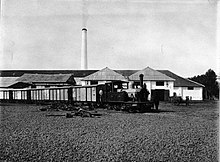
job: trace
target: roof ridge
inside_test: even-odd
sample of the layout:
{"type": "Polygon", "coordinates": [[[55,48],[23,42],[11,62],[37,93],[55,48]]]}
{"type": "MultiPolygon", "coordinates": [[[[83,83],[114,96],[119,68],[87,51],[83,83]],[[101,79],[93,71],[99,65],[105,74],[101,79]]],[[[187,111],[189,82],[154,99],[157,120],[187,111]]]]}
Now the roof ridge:
{"type": "Polygon", "coordinates": [[[100,78],[104,80],[118,80],[115,78],[119,77],[119,80],[124,80],[125,78],[123,75],[107,67],[106,67],[102,69],[83,78],[82,80],[99,80],[100,78]],[[108,76],[103,74],[105,74],[105,72],[109,73],[109,75],[108,76]]]}
{"type": "Polygon", "coordinates": [[[143,73],[148,75],[144,75],[144,80],[175,80],[175,79],[169,76],[167,76],[167,75],[156,70],[151,68],[149,66],[145,68],[134,73],[129,76],[130,80],[139,80],[139,78],[138,78],[140,73],[143,73]]]}

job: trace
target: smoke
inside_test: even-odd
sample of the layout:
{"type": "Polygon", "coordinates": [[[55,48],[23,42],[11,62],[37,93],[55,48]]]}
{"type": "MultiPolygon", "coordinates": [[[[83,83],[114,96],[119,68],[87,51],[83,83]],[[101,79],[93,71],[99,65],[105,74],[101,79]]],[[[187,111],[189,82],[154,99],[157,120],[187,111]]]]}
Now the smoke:
{"type": "Polygon", "coordinates": [[[82,27],[86,27],[87,26],[87,22],[89,17],[88,8],[89,5],[87,0],[82,0],[82,27]]]}

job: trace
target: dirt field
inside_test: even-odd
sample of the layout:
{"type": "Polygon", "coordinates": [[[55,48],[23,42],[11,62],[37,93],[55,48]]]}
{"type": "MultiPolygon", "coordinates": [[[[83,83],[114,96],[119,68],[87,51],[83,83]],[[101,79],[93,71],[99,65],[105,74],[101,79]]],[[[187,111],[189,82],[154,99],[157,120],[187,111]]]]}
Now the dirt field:
{"type": "Polygon", "coordinates": [[[219,118],[218,111],[218,102],[204,102],[202,103],[192,104],[188,107],[184,106],[174,106],[169,103],[161,103],[159,107],[161,111],[158,113],[146,113],[142,114],[138,113],[130,113],[100,110],[97,111],[103,115],[98,118],[84,118],[80,117],[68,118],[65,117],[66,112],[61,111],[57,112],[39,111],[40,106],[11,104],[9,105],[1,104],[1,137],[0,160],[13,161],[127,161],[188,161],[213,162],[218,161],[218,122],[219,118]]]}

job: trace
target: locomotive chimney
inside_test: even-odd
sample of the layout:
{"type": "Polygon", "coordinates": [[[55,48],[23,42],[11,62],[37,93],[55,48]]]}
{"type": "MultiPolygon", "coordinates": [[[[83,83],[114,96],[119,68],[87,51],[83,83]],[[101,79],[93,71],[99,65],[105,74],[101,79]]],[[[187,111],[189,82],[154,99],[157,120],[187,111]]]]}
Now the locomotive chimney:
{"type": "Polygon", "coordinates": [[[87,30],[88,29],[84,28],[82,30],[82,40],[81,55],[81,70],[87,70],[88,69],[87,60],[87,30]]]}
{"type": "Polygon", "coordinates": [[[145,75],[141,74],[139,75],[140,79],[140,85],[142,89],[143,87],[143,76],[145,75]]]}

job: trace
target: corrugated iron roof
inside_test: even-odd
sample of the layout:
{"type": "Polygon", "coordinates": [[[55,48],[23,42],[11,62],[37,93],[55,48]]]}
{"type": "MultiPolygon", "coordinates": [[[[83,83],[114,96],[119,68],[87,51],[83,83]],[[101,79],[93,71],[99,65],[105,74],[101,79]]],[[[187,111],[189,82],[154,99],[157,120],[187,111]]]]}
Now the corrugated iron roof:
{"type": "Polygon", "coordinates": [[[15,81],[20,82],[28,83],[43,82],[67,82],[70,78],[73,75],[71,74],[49,74],[51,75],[47,74],[25,74],[23,75],[15,81]]]}
{"type": "Polygon", "coordinates": [[[16,80],[20,77],[0,77],[0,86],[1,88],[5,88],[11,85],[12,84],[16,83],[16,80]]]}
{"type": "Polygon", "coordinates": [[[137,72],[138,71],[140,70],[113,70],[116,72],[126,77],[127,77],[137,72]]]}
{"type": "Polygon", "coordinates": [[[107,67],[105,68],[90,75],[89,75],[82,80],[96,80],[105,81],[103,80],[108,81],[113,81],[118,80],[116,81],[122,80],[120,81],[126,80],[124,76],[112,70],[107,67]]]}
{"type": "Polygon", "coordinates": [[[172,81],[176,80],[164,74],[153,69],[149,67],[148,67],[142,70],[138,71],[135,73],[129,76],[129,79],[132,80],[140,80],[140,79],[139,75],[142,74],[144,75],[143,80],[148,81],[172,81]]]}
{"type": "Polygon", "coordinates": [[[190,80],[185,78],[183,78],[173,73],[168,70],[157,70],[160,72],[166,74],[166,75],[171,77],[175,79],[174,86],[175,87],[205,87],[205,86],[201,84],[190,80]]]}

